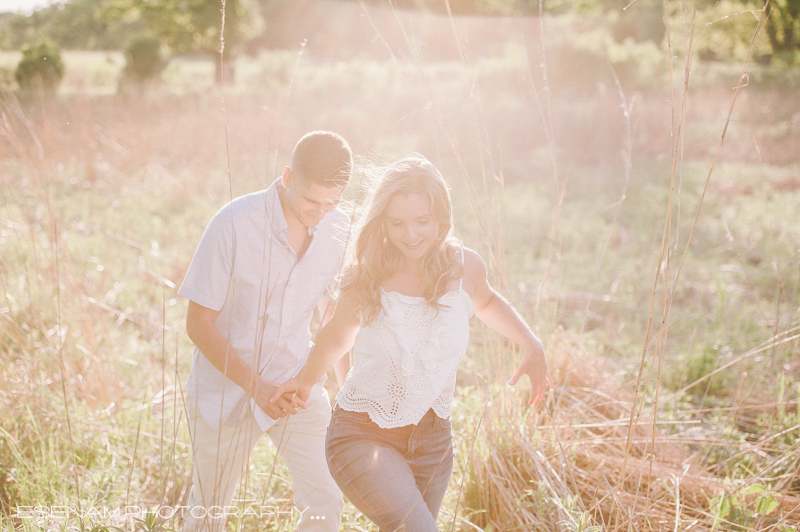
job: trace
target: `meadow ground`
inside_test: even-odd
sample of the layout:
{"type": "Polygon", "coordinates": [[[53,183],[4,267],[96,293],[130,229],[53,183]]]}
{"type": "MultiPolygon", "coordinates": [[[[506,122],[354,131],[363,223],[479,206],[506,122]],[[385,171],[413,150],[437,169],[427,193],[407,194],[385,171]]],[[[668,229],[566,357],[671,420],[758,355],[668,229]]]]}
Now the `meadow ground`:
{"type": "MultiPolygon", "coordinates": [[[[517,354],[475,322],[473,340],[460,372],[453,416],[457,450],[455,473],[441,515],[442,529],[523,530],[795,530],[800,520],[800,357],[800,87],[797,72],[754,66],[706,186],[742,66],[698,63],[684,114],[680,114],[682,80],[671,93],[666,64],[649,83],[604,67],[589,81],[555,73],[546,85],[526,50],[509,47],[500,55],[464,63],[325,62],[290,51],[239,59],[236,83],[222,89],[212,86],[213,63],[189,58],[172,62],[160,85],[118,95],[115,80],[123,62],[119,53],[66,54],[67,77],[56,99],[0,95],[0,358],[0,528],[22,530],[102,530],[105,525],[160,531],[177,525],[167,511],[142,515],[139,508],[178,507],[185,499],[191,460],[182,401],[192,346],[183,331],[186,303],[176,293],[206,223],[231,197],[263,188],[276,177],[297,138],[310,129],[334,129],[348,138],[361,158],[347,197],[356,202],[380,163],[416,150],[436,163],[452,187],[458,237],[487,257],[493,282],[543,337],[556,386],[543,407],[525,408],[526,386],[507,387],[517,354]]],[[[228,524],[290,531],[295,520],[286,473],[266,443],[258,448],[238,498],[268,510],[228,524]]],[[[367,520],[348,504],[344,529],[371,530],[367,520]]]]}

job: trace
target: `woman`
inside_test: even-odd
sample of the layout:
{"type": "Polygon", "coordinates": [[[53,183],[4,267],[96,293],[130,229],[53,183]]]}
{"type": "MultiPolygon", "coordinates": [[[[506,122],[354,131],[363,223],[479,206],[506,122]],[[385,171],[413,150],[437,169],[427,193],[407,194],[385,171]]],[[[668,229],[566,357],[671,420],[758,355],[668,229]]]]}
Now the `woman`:
{"type": "Polygon", "coordinates": [[[326,453],[331,474],[348,499],[383,530],[435,531],[437,515],[452,472],[453,456],[450,415],[457,369],[469,342],[469,320],[473,313],[490,327],[524,348],[525,354],[509,384],[514,384],[526,373],[533,384],[529,405],[543,399],[547,383],[552,384],[546,365],[542,344],[508,303],[488,285],[486,265],[476,252],[462,247],[452,235],[452,207],[448,188],[437,168],[421,156],[410,156],[391,165],[375,188],[357,238],[354,257],[344,275],[342,294],[332,319],[319,334],[314,348],[300,374],[278,388],[271,402],[279,400],[283,393],[296,393],[295,403],[303,407],[313,385],[352,347],[354,363],[338,396],[327,434],[326,453]]]}

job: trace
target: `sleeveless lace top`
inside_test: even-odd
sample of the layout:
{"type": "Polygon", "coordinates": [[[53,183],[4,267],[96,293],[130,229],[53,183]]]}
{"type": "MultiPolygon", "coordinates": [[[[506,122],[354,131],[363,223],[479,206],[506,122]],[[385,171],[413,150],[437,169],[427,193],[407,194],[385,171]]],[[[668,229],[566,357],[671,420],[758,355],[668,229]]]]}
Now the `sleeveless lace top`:
{"type": "Polygon", "coordinates": [[[462,287],[463,278],[457,289],[444,294],[439,300],[439,310],[431,308],[422,297],[409,296],[381,289],[381,302],[383,310],[371,324],[362,327],[354,346],[354,363],[335,402],[344,410],[368,413],[373,422],[383,428],[393,428],[417,423],[431,407],[438,417],[449,418],[455,386],[457,368],[465,353],[469,342],[469,320],[475,311],[470,296],[462,287]]]}

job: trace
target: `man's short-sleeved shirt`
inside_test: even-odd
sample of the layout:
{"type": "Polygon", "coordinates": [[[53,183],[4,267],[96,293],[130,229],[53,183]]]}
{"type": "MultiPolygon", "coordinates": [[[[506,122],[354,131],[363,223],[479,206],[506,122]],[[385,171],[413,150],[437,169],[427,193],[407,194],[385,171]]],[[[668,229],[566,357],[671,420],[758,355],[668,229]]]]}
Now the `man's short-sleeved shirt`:
{"type": "MultiPolygon", "coordinates": [[[[316,227],[308,229],[314,238],[300,260],[288,242],[288,229],[277,191],[281,186],[279,180],[267,189],[237,198],[220,210],[207,226],[182,285],[179,294],[202,306],[219,311],[214,323],[246,364],[258,369],[263,379],[273,383],[281,383],[295,375],[304,364],[312,346],[310,323],[314,309],[320,301],[333,298],[350,227],[349,217],[338,210],[328,213],[316,227]]],[[[251,407],[264,431],[276,422],[264,414],[246,395],[245,391],[226,377],[196,348],[193,354],[192,368],[187,383],[187,390],[195,400],[204,419],[214,429],[225,423],[234,423],[242,408],[251,407]]]]}

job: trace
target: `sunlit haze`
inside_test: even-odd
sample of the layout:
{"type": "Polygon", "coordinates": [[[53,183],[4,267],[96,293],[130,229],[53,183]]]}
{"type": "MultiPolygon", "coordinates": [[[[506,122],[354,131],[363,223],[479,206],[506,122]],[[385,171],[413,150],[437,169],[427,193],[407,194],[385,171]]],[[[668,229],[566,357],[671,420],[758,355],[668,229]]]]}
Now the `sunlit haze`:
{"type": "Polygon", "coordinates": [[[27,14],[31,13],[39,8],[47,6],[54,2],[51,0],[0,0],[0,12],[15,12],[27,14]]]}
{"type": "Polygon", "coordinates": [[[800,532],[800,17],[790,13],[800,0],[0,0],[0,532],[171,530],[583,530],[800,532]]]}

